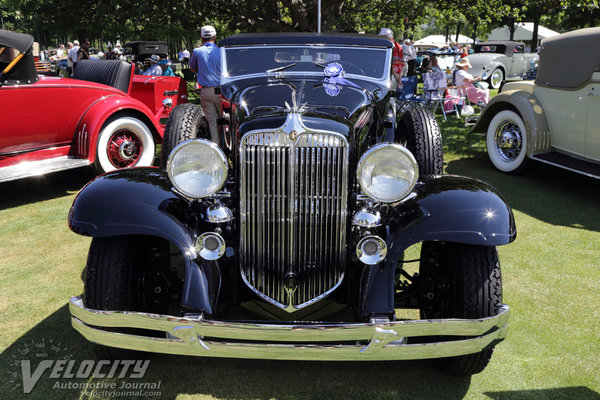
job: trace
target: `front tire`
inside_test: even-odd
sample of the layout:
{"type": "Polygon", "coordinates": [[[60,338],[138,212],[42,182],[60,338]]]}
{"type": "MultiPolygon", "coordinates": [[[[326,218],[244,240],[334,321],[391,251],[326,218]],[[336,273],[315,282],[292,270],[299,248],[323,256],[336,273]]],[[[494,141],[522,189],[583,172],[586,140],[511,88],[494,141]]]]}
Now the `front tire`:
{"type": "Polygon", "coordinates": [[[490,160],[497,169],[503,172],[516,174],[522,172],[526,166],[528,160],[527,155],[527,134],[524,122],[518,113],[512,110],[503,110],[496,114],[492,119],[488,127],[486,138],[487,150],[490,160]]]}
{"type": "Polygon", "coordinates": [[[488,78],[488,82],[491,88],[496,89],[500,88],[505,77],[504,75],[504,71],[500,68],[495,68],[492,72],[489,79],[488,78]]]}
{"type": "Polygon", "coordinates": [[[155,152],[155,145],[152,133],[147,125],[139,119],[127,116],[110,119],[102,129],[98,137],[96,153],[96,158],[94,165],[98,173],[102,173],[118,169],[145,166],[151,166],[154,160],[155,152]]]}
{"type": "Polygon", "coordinates": [[[176,106],[172,111],[168,118],[163,137],[163,141],[161,155],[160,168],[165,170],[168,158],[174,148],[181,143],[190,140],[198,138],[203,138],[210,139],[210,130],[203,111],[201,107],[187,103],[176,106]]]}
{"type": "Polygon", "coordinates": [[[419,175],[424,176],[431,175],[438,176],[443,174],[443,152],[441,131],[432,112],[428,110],[420,108],[416,108],[405,111],[401,119],[398,128],[398,135],[416,159],[419,170],[419,175]]]}
{"type": "MultiPolygon", "coordinates": [[[[424,242],[421,251],[420,274],[430,281],[429,305],[421,308],[421,319],[458,318],[483,318],[496,315],[502,302],[502,287],[500,266],[497,252],[495,246],[483,246],[454,243],[424,242]]],[[[488,364],[494,349],[489,349],[473,354],[446,358],[438,360],[439,366],[441,370],[451,375],[466,376],[481,372],[488,364]]]]}

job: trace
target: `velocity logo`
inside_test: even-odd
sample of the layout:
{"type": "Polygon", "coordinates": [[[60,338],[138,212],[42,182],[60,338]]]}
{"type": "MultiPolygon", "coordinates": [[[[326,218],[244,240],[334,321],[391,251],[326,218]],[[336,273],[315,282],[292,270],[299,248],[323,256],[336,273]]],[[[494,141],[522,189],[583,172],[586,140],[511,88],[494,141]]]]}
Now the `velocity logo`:
{"type": "MultiPolygon", "coordinates": [[[[73,360],[64,345],[41,341],[28,343],[18,353],[11,364],[16,370],[20,369],[20,374],[14,370],[9,373],[15,389],[22,387],[23,394],[31,393],[41,378],[56,380],[53,385],[53,389],[99,389],[101,384],[111,389],[116,389],[116,383],[104,383],[98,382],[94,383],[88,378],[103,379],[101,378],[139,379],[144,377],[148,368],[150,360],[73,360]],[[76,379],[87,380],[80,383],[72,381],[76,379]]],[[[120,388],[131,389],[140,387],[123,381],[120,388]]],[[[161,386],[153,383],[141,387],[147,389],[155,389],[161,386]]]]}

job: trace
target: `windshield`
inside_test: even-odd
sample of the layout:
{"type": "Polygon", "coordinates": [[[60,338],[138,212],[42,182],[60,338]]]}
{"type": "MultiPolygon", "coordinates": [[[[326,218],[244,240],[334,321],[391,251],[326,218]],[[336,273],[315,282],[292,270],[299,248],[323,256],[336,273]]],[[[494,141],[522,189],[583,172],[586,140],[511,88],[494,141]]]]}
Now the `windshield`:
{"type": "Polygon", "coordinates": [[[334,62],[340,63],[346,74],[360,75],[382,80],[389,71],[389,67],[386,62],[387,56],[387,49],[342,47],[305,46],[260,46],[262,47],[225,48],[225,60],[223,64],[223,74],[226,79],[255,74],[267,74],[279,72],[287,74],[323,74],[324,65],[334,62]]]}

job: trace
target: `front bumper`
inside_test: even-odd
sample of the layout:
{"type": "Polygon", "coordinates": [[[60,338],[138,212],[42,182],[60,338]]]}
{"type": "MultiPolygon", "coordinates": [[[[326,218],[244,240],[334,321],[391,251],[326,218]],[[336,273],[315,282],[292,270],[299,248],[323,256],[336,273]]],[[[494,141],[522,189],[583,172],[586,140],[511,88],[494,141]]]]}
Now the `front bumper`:
{"type": "Polygon", "coordinates": [[[81,297],[72,297],[69,305],[73,327],[87,339],[101,345],[151,352],[216,357],[263,359],[346,361],[400,360],[439,358],[476,353],[494,346],[506,337],[510,310],[507,305],[502,305],[497,316],[479,319],[451,319],[398,321],[383,323],[315,323],[277,324],[230,322],[123,311],[104,311],[85,308],[81,297]],[[165,338],[150,337],[107,331],[102,328],[137,328],[164,332],[165,338]],[[430,336],[457,336],[458,340],[449,340],[410,344],[412,338],[430,336]],[[357,344],[339,344],[348,342],[357,344]]]}

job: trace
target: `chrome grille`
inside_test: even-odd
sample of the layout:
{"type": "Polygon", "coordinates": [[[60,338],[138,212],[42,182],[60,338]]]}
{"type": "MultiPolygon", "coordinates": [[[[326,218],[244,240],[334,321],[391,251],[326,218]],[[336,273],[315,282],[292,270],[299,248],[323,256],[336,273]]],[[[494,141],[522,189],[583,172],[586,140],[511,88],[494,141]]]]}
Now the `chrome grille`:
{"type": "Polygon", "coordinates": [[[289,134],[281,132],[248,133],[242,140],[240,149],[241,177],[241,271],[243,279],[257,294],[289,312],[306,306],[331,292],[341,283],[345,271],[347,196],[348,143],[343,136],[333,133],[306,133],[299,135],[295,141],[289,134]],[[298,284],[294,288],[284,289],[291,273],[298,284]]]}

